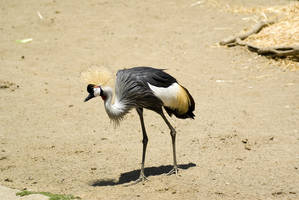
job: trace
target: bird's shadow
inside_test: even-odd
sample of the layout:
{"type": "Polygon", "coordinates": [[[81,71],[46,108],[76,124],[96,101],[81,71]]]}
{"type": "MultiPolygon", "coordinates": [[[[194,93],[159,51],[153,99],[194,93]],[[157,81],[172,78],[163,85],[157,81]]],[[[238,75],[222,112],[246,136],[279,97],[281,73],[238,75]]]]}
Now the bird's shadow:
{"type": "MultiPolygon", "coordinates": [[[[112,179],[101,179],[95,180],[90,183],[91,186],[97,187],[110,186],[114,186],[128,183],[132,181],[136,181],[139,178],[140,170],[134,170],[132,171],[126,172],[121,174],[118,180],[112,179]]],[[[165,174],[166,174],[174,167],[171,165],[166,165],[168,166],[150,167],[144,169],[145,176],[155,176],[165,174]]],[[[186,169],[197,166],[193,163],[187,163],[189,164],[184,164],[178,165],[178,168],[181,169],[186,169]]]]}

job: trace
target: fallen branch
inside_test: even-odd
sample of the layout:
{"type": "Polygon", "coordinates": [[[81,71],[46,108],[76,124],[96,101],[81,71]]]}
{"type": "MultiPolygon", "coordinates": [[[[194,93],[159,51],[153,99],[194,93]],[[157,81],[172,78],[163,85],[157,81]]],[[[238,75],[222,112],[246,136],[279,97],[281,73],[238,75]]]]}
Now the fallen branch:
{"type": "Polygon", "coordinates": [[[274,23],[274,21],[262,21],[258,23],[251,29],[251,30],[245,33],[236,36],[232,36],[223,40],[218,44],[223,45],[230,47],[236,46],[238,45],[247,47],[250,51],[258,53],[260,55],[275,57],[285,57],[290,56],[294,57],[298,59],[299,57],[299,46],[288,46],[268,47],[264,48],[258,47],[243,41],[244,40],[248,37],[253,34],[256,34],[262,30],[262,28],[274,23]]]}
{"type": "Polygon", "coordinates": [[[267,47],[263,48],[259,47],[253,45],[240,40],[241,39],[236,39],[235,44],[238,45],[242,46],[246,46],[250,51],[258,53],[259,55],[275,57],[285,57],[290,56],[299,57],[299,46],[285,46],[267,47]]]}
{"type": "Polygon", "coordinates": [[[299,57],[299,46],[291,47],[274,47],[262,48],[258,48],[248,44],[247,46],[249,50],[257,53],[260,55],[275,57],[285,57],[290,56],[299,57]]]}
{"type": "Polygon", "coordinates": [[[274,21],[262,21],[258,23],[251,29],[251,30],[245,33],[237,35],[238,36],[232,36],[225,39],[221,41],[220,40],[220,45],[226,45],[230,47],[232,46],[236,46],[237,45],[236,42],[238,39],[241,40],[243,40],[250,36],[250,35],[255,34],[261,31],[262,29],[263,28],[269,25],[274,23],[274,21]]]}

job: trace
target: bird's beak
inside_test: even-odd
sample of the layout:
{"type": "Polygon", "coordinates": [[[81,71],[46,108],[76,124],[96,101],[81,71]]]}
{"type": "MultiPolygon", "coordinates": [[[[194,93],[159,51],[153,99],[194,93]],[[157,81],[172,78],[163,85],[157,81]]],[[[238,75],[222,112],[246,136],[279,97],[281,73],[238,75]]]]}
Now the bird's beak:
{"type": "Polygon", "coordinates": [[[89,94],[85,99],[84,102],[86,102],[91,99],[95,97],[93,94],[89,94]]]}

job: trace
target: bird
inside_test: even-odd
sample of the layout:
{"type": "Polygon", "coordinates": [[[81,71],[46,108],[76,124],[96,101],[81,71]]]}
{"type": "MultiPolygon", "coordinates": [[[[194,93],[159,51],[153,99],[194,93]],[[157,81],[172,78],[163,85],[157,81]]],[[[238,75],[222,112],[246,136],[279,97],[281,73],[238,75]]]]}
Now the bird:
{"type": "Polygon", "coordinates": [[[112,103],[113,95],[113,91],[111,87],[107,86],[92,84],[88,84],[87,87],[88,96],[85,98],[84,103],[95,97],[99,96],[103,99],[106,112],[111,120],[117,124],[124,119],[125,115],[135,108],[139,116],[142,132],[142,138],[143,147],[141,167],[139,177],[136,181],[136,183],[145,181],[147,178],[144,173],[145,158],[148,141],[148,137],[146,131],[143,114],[143,110],[146,109],[153,111],[160,115],[170,130],[170,134],[172,142],[173,163],[173,167],[167,175],[178,174],[178,168],[176,156],[176,146],[175,142],[176,138],[176,131],[166,117],[163,110],[164,109],[170,117],[174,115],[176,117],[180,119],[194,118],[195,103],[193,98],[187,89],[180,84],[178,82],[173,76],[165,72],[165,69],[159,69],[157,68],[141,66],[118,70],[116,74],[114,103],[112,103]]]}

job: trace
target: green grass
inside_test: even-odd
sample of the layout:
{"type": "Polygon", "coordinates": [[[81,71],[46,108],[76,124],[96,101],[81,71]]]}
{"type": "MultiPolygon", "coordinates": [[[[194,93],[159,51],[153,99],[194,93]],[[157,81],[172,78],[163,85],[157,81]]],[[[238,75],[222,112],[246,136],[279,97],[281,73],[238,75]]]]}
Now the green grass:
{"type": "Polygon", "coordinates": [[[80,199],[79,197],[75,197],[72,195],[68,195],[54,194],[47,192],[36,192],[24,190],[25,191],[22,191],[15,194],[22,197],[25,196],[35,194],[39,194],[49,197],[49,200],[67,200],[80,199]]]}

